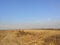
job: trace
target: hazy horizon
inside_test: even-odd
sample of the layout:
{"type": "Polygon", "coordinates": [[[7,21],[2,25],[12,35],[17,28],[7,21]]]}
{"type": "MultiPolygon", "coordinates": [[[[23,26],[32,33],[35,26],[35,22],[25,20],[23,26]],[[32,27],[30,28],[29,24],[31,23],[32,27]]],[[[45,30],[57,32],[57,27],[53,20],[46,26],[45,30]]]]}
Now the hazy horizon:
{"type": "Polygon", "coordinates": [[[60,0],[0,0],[0,29],[19,29],[20,28],[25,29],[38,28],[60,28],[60,0]]]}

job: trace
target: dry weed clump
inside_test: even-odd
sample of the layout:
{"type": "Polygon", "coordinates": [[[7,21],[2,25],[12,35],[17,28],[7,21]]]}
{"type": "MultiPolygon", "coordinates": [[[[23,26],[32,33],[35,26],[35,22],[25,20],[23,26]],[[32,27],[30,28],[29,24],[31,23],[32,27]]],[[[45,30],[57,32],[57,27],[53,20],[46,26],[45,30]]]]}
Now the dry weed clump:
{"type": "Polygon", "coordinates": [[[5,31],[0,31],[0,41],[7,35],[5,31]]]}
{"type": "Polygon", "coordinates": [[[22,31],[20,30],[16,33],[17,37],[29,35],[35,35],[35,34],[27,32],[26,33],[23,29],[22,31]]]}
{"type": "Polygon", "coordinates": [[[48,37],[45,39],[44,40],[45,44],[44,42],[44,45],[60,45],[60,35],[54,35],[50,37],[48,37]]]}

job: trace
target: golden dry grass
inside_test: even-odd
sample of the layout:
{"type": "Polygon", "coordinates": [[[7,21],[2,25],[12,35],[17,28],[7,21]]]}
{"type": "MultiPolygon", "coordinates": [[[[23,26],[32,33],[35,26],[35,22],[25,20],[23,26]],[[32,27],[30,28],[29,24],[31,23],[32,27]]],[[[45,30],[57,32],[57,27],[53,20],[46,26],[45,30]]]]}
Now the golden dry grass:
{"type": "Polygon", "coordinates": [[[0,30],[0,45],[60,45],[60,30],[0,30]]]}

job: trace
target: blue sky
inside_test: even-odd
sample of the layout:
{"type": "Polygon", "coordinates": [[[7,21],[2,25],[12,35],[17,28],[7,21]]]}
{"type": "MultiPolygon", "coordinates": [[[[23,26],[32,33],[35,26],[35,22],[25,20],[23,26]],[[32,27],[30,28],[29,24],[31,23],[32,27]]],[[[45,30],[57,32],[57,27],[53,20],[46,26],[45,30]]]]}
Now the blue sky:
{"type": "Polygon", "coordinates": [[[9,28],[7,29],[12,28],[12,24],[13,26],[13,28],[17,28],[17,27],[20,28],[21,28],[21,24],[24,29],[25,27],[28,28],[26,27],[31,28],[37,28],[35,27],[39,28],[43,27],[42,28],[48,27],[51,28],[49,27],[55,28],[53,27],[58,28],[60,28],[60,0],[0,0],[0,29],[4,29],[7,28],[5,29],[9,28]],[[33,25],[33,26],[32,27],[32,25],[33,25]],[[14,27],[14,26],[15,26],[15,27],[14,27]]]}

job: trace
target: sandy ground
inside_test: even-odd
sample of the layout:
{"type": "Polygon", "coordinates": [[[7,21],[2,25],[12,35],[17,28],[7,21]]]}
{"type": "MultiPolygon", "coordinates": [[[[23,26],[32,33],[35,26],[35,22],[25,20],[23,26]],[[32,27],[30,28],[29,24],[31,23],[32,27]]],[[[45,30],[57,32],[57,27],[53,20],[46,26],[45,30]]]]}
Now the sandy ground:
{"type": "Polygon", "coordinates": [[[0,45],[60,45],[60,30],[0,30],[0,45]]]}

